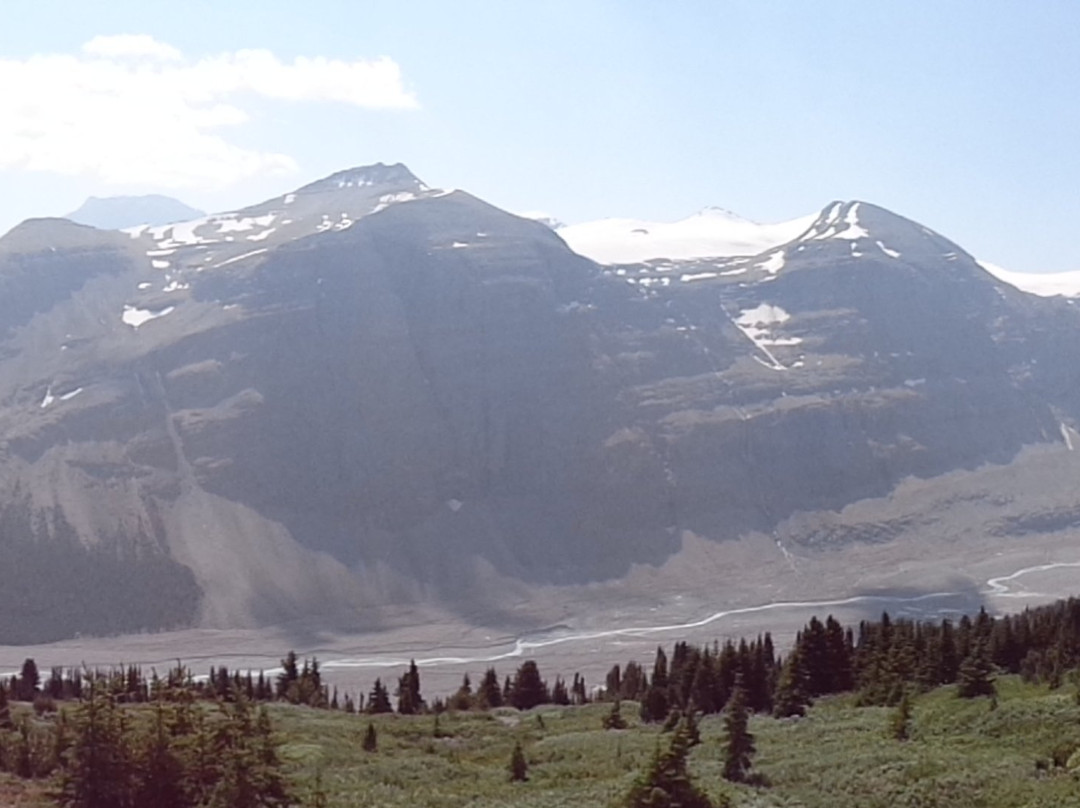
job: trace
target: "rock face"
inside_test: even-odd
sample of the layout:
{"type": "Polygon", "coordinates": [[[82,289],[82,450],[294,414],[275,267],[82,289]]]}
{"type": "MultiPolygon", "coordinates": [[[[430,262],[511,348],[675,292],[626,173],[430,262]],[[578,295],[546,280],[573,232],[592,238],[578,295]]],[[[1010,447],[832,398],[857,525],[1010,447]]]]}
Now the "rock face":
{"type": "Polygon", "coordinates": [[[576,255],[547,226],[502,212],[467,194],[429,189],[401,165],[349,170],[251,208],[176,225],[109,233],[59,220],[27,221],[0,242],[0,549],[17,563],[0,565],[1,643],[192,624],[246,626],[317,614],[375,621],[381,607],[429,601],[468,613],[500,608],[497,583],[560,584],[618,579],[634,564],[658,564],[675,551],[683,528],[719,541],[775,528],[798,513],[829,510],[888,493],[903,480],[1010,461],[1024,445],[1078,440],[1080,369],[1073,360],[1080,319],[1070,302],[1028,296],[990,276],[956,245],[912,222],[864,202],[834,203],[797,238],[761,255],[603,266],[576,255]]]}

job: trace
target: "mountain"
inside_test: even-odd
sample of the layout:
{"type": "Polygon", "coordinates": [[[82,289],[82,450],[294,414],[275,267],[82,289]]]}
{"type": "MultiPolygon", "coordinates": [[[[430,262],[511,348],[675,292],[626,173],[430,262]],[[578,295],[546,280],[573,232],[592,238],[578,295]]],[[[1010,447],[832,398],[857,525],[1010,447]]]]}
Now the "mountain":
{"type": "Polygon", "coordinates": [[[1073,485],[1080,413],[1080,370],[1074,359],[1080,316],[1071,301],[1032,297],[994,278],[960,247],[921,225],[865,202],[835,202],[757,254],[600,265],[576,253],[550,227],[497,209],[466,193],[429,188],[401,164],[344,171],[253,207],[170,225],[104,231],[61,220],[30,220],[0,239],[0,609],[0,643],[194,625],[224,628],[282,623],[317,614],[324,625],[377,627],[422,607],[444,610],[473,625],[543,627],[577,604],[583,614],[671,598],[744,597],[852,589],[891,579],[898,556],[921,586],[947,570],[946,557],[977,559],[1022,541],[1028,551],[1080,525],[1073,485]]]}
{"type": "Polygon", "coordinates": [[[204,213],[170,197],[159,195],[142,195],[144,196],[89,197],[77,210],[64,217],[76,223],[109,230],[121,229],[142,224],[161,225],[189,220],[203,216],[204,213]]]}

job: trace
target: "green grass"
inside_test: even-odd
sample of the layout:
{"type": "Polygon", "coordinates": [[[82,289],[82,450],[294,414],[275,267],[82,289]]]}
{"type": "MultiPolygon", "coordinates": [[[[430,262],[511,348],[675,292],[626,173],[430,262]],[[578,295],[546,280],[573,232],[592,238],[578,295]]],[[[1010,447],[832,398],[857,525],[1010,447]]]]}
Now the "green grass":
{"type": "MultiPolygon", "coordinates": [[[[722,721],[718,716],[701,720],[702,744],[693,750],[689,768],[709,796],[730,795],[735,806],[804,806],[808,808],[936,808],[1028,808],[1080,806],[1080,779],[1061,766],[1040,771],[1035,761],[1065,755],[1080,746],[1080,711],[1068,690],[1051,691],[1003,677],[995,710],[987,699],[962,701],[947,687],[915,699],[911,741],[898,742],[888,737],[889,708],[856,708],[850,698],[823,699],[800,720],[752,719],[751,730],[757,737],[755,768],[769,779],[771,787],[759,789],[725,784],[720,777],[722,721]]],[[[330,806],[471,806],[606,806],[618,801],[647,762],[658,741],[667,742],[657,727],[638,724],[634,705],[626,703],[623,712],[631,725],[624,731],[610,732],[600,729],[609,704],[575,708],[541,708],[523,715],[511,710],[443,715],[438,724],[443,737],[434,737],[434,717],[358,716],[282,706],[271,708],[284,743],[281,752],[302,796],[310,794],[319,771],[330,806]],[[507,767],[515,741],[521,741],[529,764],[530,782],[510,784],[507,767]],[[376,727],[380,747],[376,753],[363,753],[361,744],[369,719],[376,727]]]]}

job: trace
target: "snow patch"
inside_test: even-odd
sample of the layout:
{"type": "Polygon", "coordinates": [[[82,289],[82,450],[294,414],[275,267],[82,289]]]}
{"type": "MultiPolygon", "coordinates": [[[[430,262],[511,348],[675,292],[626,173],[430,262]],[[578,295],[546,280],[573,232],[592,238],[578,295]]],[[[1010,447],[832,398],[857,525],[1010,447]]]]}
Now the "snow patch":
{"type": "Polygon", "coordinates": [[[55,396],[52,395],[51,386],[48,387],[45,395],[42,400],[40,404],[40,408],[45,409],[55,401],[55,396]]]}
{"type": "Polygon", "coordinates": [[[168,293],[171,292],[189,289],[190,287],[189,283],[181,283],[173,279],[169,284],[162,288],[162,292],[168,293]]]}
{"type": "Polygon", "coordinates": [[[273,222],[276,217],[277,213],[270,213],[262,216],[254,217],[246,217],[238,219],[234,216],[224,216],[213,219],[218,225],[217,234],[223,234],[233,232],[244,232],[253,229],[257,226],[266,228],[273,222]]]}
{"type": "Polygon", "coordinates": [[[129,305],[125,305],[121,317],[122,321],[136,330],[142,325],[150,321],[167,315],[175,310],[175,306],[169,306],[157,311],[142,309],[129,305]]]}
{"type": "Polygon", "coordinates": [[[844,222],[847,226],[843,231],[836,234],[836,238],[855,240],[868,237],[870,235],[868,231],[859,224],[857,212],[860,203],[856,202],[850,208],[844,218],[844,222]]]}
{"type": "Polygon", "coordinates": [[[766,260],[757,265],[760,268],[767,272],[771,275],[775,275],[782,269],[785,264],[785,253],[783,248],[770,254],[766,260]]]}
{"type": "Polygon", "coordinates": [[[58,397],[60,401],[68,401],[72,399],[78,395],[83,391],[84,387],[79,387],[58,397]]]}
{"type": "Polygon", "coordinates": [[[790,320],[790,315],[779,306],[763,303],[754,308],[741,311],[736,323],[749,326],[754,325],[765,325],[781,324],[790,320]]]}
{"type": "Polygon", "coordinates": [[[700,272],[702,273],[684,274],[680,276],[680,281],[685,283],[699,280],[712,279],[718,277],[718,272],[700,272]]]}
{"type": "Polygon", "coordinates": [[[211,217],[204,217],[187,222],[150,228],[149,231],[160,249],[171,249],[184,245],[207,244],[217,243],[215,239],[208,239],[197,234],[197,230],[209,223],[211,217]],[[169,237],[164,237],[167,232],[169,237]]]}
{"type": "Polygon", "coordinates": [[[144,290],[150,288],[153,284],[149,282],[143,282],[138,284],[137,288],[140,290],[144,290]]]}
{"type": "Polygon", "coordinates": [[[154,269],[166,269],[170,267],[170,262],[165,260],[156,259],[152,259],[151,264],[154,269]]]}
{"type": "Polygon", "coordinates": [[[224,266],[267,252],[267,248],[261,248],[230,258],[215,265],[211,268],[216,268],[224,266]]]}
{"type": "Polygon", "coordinates": [[[276,231],[276,227],[271,227],[259,233],[246,236],[248,241],[263,241],[276,231]]]}
{"type": "Polygon", "coordinates": [[[879,240],[875,242],[876,244],[883,253],[892,258],[900,258],[901,254],[897,251],[891,249],[887,247],[879,240]]]}
{"type": "Polygon", "coordinates": [[[121,232],[128,234],[133,239],[137,239],[149,226],[147,223],[133,227],[121,229],[121,232]]]}
{"type": "Polygon", "coordinates": [[[786,369],[768,349],[774,347],[791,347],[801,344],[802,339],[798,337],[778,337],[773,332],[773,328],[790,320],[790,315],[781,307],[763,303],[751,309],[742,310],[737,318],[733,319],[734,324],[767,356],[773,369],[786,369]]]}
{"type": "Polygon", "coordinates": [[[380,196],[377,203],[371,213],[376,213],[381,211],[393,204],[410,201],[417,199],[416,193],[408,192],[401,192],[394,194],[388,194],[380,196]]]}

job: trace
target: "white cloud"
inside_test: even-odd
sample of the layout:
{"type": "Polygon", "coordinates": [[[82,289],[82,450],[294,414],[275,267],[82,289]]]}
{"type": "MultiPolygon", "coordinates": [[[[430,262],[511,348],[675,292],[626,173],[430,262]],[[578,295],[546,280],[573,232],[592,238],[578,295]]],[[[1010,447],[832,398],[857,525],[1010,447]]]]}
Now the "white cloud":
{"type": "Polygon", "coordinates": [[[173,46],[160,42],[145,34],[136,35],[124,34],[125,35],[97,36],[82,46],[82,51],[88,55],[107,58],[140,57],[161,61],[178,61],[182,59],[182,53],[173,46]]]}
{"type": "Polygon", "coordinates": [[[24,60],[0,60],[0,168],[96,176],[107,183],[173,187],[222,187],[259,173],[294,171],[297,164],[288,155],[242,147],[223,133],[250,120],[242,101],[253,96],[284,102],[328,102],[372,109],[409,109],[418,106],[414,96],[404,89],[399,66],[389,58],[350,61],[300,57],[286,63],[267,50],[243,50],[191,61],[173,47],[145,35],[98,36],[84,45],[79,55],[59,54],[37,55],[24,60]]]}

